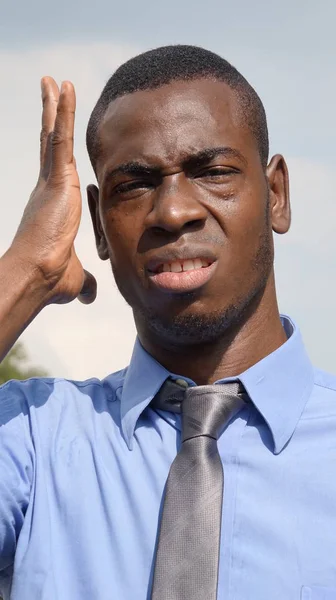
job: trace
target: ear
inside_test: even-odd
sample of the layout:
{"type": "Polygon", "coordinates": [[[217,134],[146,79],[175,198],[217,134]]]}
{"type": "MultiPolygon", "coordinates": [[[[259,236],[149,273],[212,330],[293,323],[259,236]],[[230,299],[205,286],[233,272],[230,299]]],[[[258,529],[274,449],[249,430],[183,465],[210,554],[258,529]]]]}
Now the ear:
{"type": "Polygon", "coordinates": [[[101,260],[107,260],[109,257],[106,239],[103,230],[100,219],[99,206],[99,190],[96,185],[92,184],[87,187],[87,192],[88,204],[93,226],[95,236],[97,251],[99,256],[101,260]]]}
{"type": "Polygon", "coordinates": [[[266,175],[269,183],[270,197],[270,212],[272,228],[277,233],[282,234],[286,233],[289,229],[291,221],[291,215],[289,191],[289,178],[287,166],[284,158],[280,155],[275,155],[271,160],[266,171],[266,175]]]}

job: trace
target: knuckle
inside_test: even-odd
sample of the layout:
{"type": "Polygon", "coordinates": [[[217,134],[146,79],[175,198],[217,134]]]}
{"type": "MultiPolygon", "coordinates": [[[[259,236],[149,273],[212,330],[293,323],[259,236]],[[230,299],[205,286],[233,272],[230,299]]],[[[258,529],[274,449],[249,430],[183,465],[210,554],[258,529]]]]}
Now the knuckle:
{"type": "Polygon", "coordinates": [[[56,130],[54,131],[53,131],[51,140],[52,144],[53,147],[57,147],[61,145],[64,141],[64,138],[61,132],[57,130],[56,130]]]}
{"type": "Polygon", "coordinates": [[[48,137],[50,133],[46,127],[44,126],[43,126],[40,133],[40,142],[43,143],[48,137]]]}
{"type": "Polygon", "coordinates": [[[66,143],[72,143],[74,142],[74,138],[72,134],[65,134],[64,132],[57,130],[55,130],[52,134],[52,140],[51,138],[52,146],[54,147],[58,147],[63,144],[66,143]]]}
{"type": "Polygon", "coordinates": [[[48,179],[48,184],[50,184],[54,187],[59,185],[63,186],[67,183],[70,184],[70,179],[72,172],[71,165],[69,165],[62,160],[56,160],[52,162],[52,167],[48,179]]]}
{"type": "Polygon", "coordinates": [[[52,192],[62,193],[65,187],[66,183],[66,178],[63,173],[59,173],[55,174],[51,174],[48,179],[48,189],[52,192]]]}
{"type": "Polygon", "coordinates": [[[63,119],[67,119],[70,115],[72,118],[75,114],[75,110],[64,104],[64,102],[60,101],[57,106],[57,118],[63,119]]]}

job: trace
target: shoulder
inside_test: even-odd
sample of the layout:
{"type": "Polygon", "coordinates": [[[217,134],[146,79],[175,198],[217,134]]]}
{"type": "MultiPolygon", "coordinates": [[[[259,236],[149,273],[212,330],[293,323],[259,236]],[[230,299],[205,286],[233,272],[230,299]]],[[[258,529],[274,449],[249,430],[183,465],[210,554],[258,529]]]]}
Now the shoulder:
{"type": "Polygon", "coordinates": [[[331,417],[336,417],[336,376],[320,369],[314,368],[314,382],[311,394],[304,411],[303,418],[314,419],[326,419],[333,428],[335,427],[334,418],[331,423],[331,417]]]}
{"type": "Polygon", "coordinates": [[[336,399],[336,375],[327,372],[320,369],[314,368],[314,384],[318,389],[327,391],[325,393],[335,394],[336,399]]]}
{"type": "Polygon", "coordinates": [[[70,380],[62,378],[32,378],[22,381],[12,380],[0,386],[0,424],[21,415],[52,413],[55,417],[61,411],[72,411],[81,408],[81,410],[98,408],[107,403],[116,402],[118,389],[122,388],[126,369],[109,375],[105,379],[92,378],[82,381],[70,380]]]}

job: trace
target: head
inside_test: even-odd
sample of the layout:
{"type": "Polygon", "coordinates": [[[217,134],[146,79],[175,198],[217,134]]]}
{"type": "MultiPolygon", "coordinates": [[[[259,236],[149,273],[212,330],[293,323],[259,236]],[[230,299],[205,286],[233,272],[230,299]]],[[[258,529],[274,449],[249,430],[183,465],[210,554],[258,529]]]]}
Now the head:
{"type": "Polygon", "coordinates": [[[99,256],[104,260],[110,260],[118,288],[133,310],[137,328],[141,335],[163,344],[187,345],[212,342],[245,319],[264,301],[275,302],[273,278],[273,231],[284,233],[289,227],[290,218],[287,169],[283,158],[277,154],[268,165],[268,134],[264,108],[257,94],[239,72],[221,57],[203,49],[187,46],[168,46],[139,55],[120,67],[107,83],[91,116],[87,132],[87,145],[99,186],[88,186],[88,196],[99,256]]]}

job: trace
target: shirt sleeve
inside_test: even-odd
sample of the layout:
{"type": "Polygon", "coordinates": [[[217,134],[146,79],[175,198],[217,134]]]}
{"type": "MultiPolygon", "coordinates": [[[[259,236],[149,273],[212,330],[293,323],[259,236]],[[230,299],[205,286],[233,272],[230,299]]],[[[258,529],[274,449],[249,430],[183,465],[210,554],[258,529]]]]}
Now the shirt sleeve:
{"type": "Polygon", "coordinates": [[[32,486],[34,469],[34,449],[30,434],[29,419],[29,408],[24,396],[20,390],[20,383],[12,381],[0,387],[0,571],[13,564],[17,540],[23,524],[26,511],[29,503],[32,486]]]}

